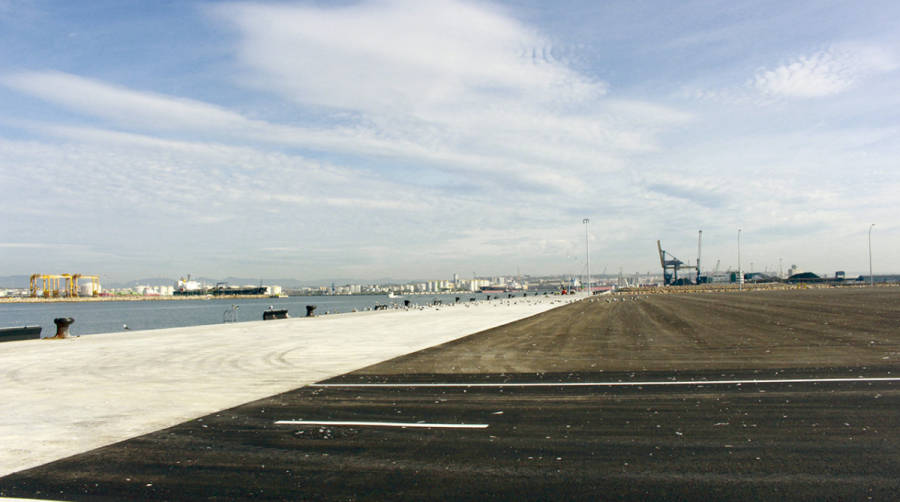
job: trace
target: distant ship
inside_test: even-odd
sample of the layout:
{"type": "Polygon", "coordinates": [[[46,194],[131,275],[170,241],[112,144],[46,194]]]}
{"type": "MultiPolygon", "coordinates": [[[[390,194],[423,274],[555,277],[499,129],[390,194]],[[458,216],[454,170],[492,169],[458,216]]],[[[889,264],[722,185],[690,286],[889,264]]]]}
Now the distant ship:
{"type": "Polygon", "coordinates": [[[201,296],[205,295],[216,296],[233,296],[256,295],[267,295],[267,287],[263,286],[257,287],[217,286],[190,290],[176,290],[172,293],[177,296],[201,296]]]}
{"type": "Polygon", "coordinates": [[[234,296],[257,295],[266,295],[269,289],[265,286],[245,286],[241,287],[235,286],[229,286],[225,283],[218,283],[215,287],[210,287],[202,285],[198,282],[190,279],[190,274],[186,279],[182,278],[176,283],[173,294],[177,296],[202,296],[206,295],[213,296],[234,296]]]}

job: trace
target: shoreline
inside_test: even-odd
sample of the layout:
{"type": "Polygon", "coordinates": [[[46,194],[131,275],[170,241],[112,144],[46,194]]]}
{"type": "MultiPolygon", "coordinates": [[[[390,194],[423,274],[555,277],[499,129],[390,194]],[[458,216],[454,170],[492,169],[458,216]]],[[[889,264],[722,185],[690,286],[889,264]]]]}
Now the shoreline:
{"type": "MultiPolygon", "coordinates": [[[[168,296],[156,295],[104,296],[92,297],[59,297],[55,298],[35,297],[0,297],[0,304],[9,303],[68,303],[91,302],[130,301],[170,301],[232,299],[268,299],[324,297],[335,298],[374,297],[387,296],[387,294],[356,294],[352,295],[294,295],[282,296],[260,295],[172,295],[168,296]]],[[[433,293],[405,293],[392,300],[401,300],[407,297],[439,296],[483,294],[478,292],[437,292],[433,293]]],[[[549,296],[561,296],[560,293],[528,291],[524,292],[526,297],[549,296]]],[[[507,293],[488,293],[491,297],[505,298],[507,294],[517,295],[521,296],[523,292],[511,292],[507,293]]]]}
{"type": "Polygon", "coordinates": [[[269,298],[273,299],[280,298],[267,295],[239,295],[219,296],[211,295],[175,296],[168,296],[150,295],[136,296],[110,296],[88,297],[65,297],[59,298],[27,297],[23,298],[19,297],[4,297],[0,298],[0,303],[67,303],[90,302],[133,301],[172,301],[195,300],[236,299],[264,299],[269,298]]]}

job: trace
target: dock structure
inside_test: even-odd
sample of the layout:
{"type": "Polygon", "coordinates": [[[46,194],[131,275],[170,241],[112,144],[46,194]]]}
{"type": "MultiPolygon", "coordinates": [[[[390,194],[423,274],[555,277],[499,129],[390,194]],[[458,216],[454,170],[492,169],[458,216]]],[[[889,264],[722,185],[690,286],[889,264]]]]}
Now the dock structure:
{"type": "MultiPolygon", "coordinates": [[[[152,413],[170,397],[180,409],[210,393],[254,395],[287,385],[293,389],[225,408],[115,444],[0,477],[0,497],[53,498],[61,500],[519,500],[893,500],[900,491],[900,342],[896,328],[900,313],[900,288],[798,288],[794,289],[677,293],[678,288],[664,288],[672,294],[610,293],[609,298],[585,297],[533,316],[519,310],[516,321],[458,338],[440,327],[463,321],[454,313],[474,314],[488,325],[489,312],[518,308],[507,299],[479,303],[476,311],[459,304],[407,312],[399,310],[365,314],[364,322],[324,323],[314,330],[276,337],[276,326],[339,320],[326,317],[265,323],[273,330],[226,334],[229,352],[203,350],[216,336],[209,332],[193,347],[173,336],[178,346],[122,363],[95,357],[94,375],[82,384],[97,381],[110,401],[120,398],[110,376],[124,370],[128,376],[118,390],[124,397],[143,375],[155,388],[141,391],[172,394],[124,409],[113,406],[101,416],[82,411],[59,417],[55,425],[78,419],[92,424],[79,430],[101,429],[122,413],[152,413]],[[197,387],[191,379],[201,374],[212,381],[221,373],[223,384],[197,387]],[[360,368],[334,377],[335,363],[360,368]],[[259,334],[272,339],[272,345],[258,350],[259,334]],[[392,353],[405,355],[369,364],[392,353]],[[157,360],[163,365],[170,374],[156,372],[157,360]],[[309,337],[305,346],[289,338],[309,337]]],[[[31,374],[15,367],[5,375],[9,383],[31,374]]],[[[73,346],[92,337],[59,342],[73,346]]],[[[34,438],[49,437],[33,426],[34,438]]],[[[110,356],[128,356],[114,349],[110,356]]]]}
{"type": "Polygon", "coordinates": [[[0,344],[0,445],[0,476],[160,429],[213,412],[298,387],[552,309],[571,298],[536,297],[527,301],[498,300],[462,306],[403,311],[366,312],[282,320],[276,323],[261,321],[82,336],[60,340],[28,340],[0,344]]]}

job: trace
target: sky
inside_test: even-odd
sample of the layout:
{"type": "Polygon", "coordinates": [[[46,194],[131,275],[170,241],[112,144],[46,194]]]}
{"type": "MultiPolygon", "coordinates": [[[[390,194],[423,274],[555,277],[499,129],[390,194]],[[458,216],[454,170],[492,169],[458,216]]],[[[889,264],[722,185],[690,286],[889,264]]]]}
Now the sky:
{"type": "Polygon", "coordinates": [[[870,233],[874,273],[900,273],[900,3],[893,1],[547,1],[395,0],[272,2],[0,0],[0,275],[74,273],[100,275],[104,281],[183,276],[374,280],[512,275],[584,274],[589,250],[591,273],[658,272],[656,242],[684,261],[696,260],[698,230],[703,229],[703,268],[736,269],[740,228],[742,269],[771,272],[792,265],[822,274],[868,272],[870,233]]]}

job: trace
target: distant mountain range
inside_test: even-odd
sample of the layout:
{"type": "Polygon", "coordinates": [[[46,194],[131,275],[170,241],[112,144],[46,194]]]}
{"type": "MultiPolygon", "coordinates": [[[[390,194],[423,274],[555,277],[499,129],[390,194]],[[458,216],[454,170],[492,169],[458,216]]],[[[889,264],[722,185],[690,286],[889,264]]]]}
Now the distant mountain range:
{"type": "Polygon", "coordinates": [[[26,275],[21,275],[19,276],[6,276],[0,277],[0,288],[30,288],[30,276],[26,275]]]}

